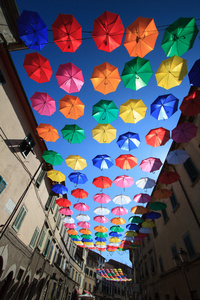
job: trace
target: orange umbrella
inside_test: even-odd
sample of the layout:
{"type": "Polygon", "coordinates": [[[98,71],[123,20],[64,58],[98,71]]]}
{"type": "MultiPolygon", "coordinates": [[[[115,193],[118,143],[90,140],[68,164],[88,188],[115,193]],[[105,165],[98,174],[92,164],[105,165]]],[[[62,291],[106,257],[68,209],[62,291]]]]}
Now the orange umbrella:
{"type": "Polygon", "coordinates": [[[49,124],[45,124],[41,123],[37,128],[36,126],[36,129],[38,133],[38,135],[46,141],[53,142],[55,142],[59,137],[57,130],[49,124]]]}
{"type": "Polygon", "coordinates": [[[105,95],[111,92],[114,92],[117,88],[117,87],[121,80],[118,70],[118,68],[112,65],[107,62],[104,63],[95,67],[94,68],[93,73],[90,79],[91,79],[93,85],[95,90],[100,92],[104,94],[105,95]]]}
{"type": "Polygon", "coordinates": [[[150,18],[138,17],[132,24],[127,27],[126,32],[124,43],[124,45],[126,48],[130,56],[138,56],[143,58],[146,54],[153,50],[156,42],[157,37],[159,33],[155,25],[154,20],[150,18]]]}
{"type": "Polygon", "coordinates": [[[123,154],[125,155],[121,155],[115,159],[116,165],[117,166],[122,169],[127,169],[125,170],[131,169],[137,165],[137,158],[133,156],[130,154],[123,154]]]}
{"type": "Polygon", "coordinates": [[[98,226],[94,227],[94,231],[95,230],[98,232],[108,232],[108,229],[104,226],[98,226]]]}
{"type": "Polygon", "coordinates": [[[67,229],[67,233],[70,235],[78,235],[78,232],[76,230],[72,229],[68,230],[67,229]]]}
{"type": "Polygon", "coordinates": [[[66,95],[61,99],[59,101],[59,111],[67,118],[73,119],[75,120],[84,115],[84,110],[85,106],[78,97],[70,95],[66,95]]]}
{"type": "Polygon", "coordinates": [[[89,229],[83,228],[79,230],[80,233],[85,234],[91,234],[92,233],[89,229]]]}
{"type": "Polygon", "coordinates": [[[115,224],[116,225],[122,225],[126,223],[126,220],[120,217],[116,217],[112,219],[111,218],[111,223],[115,224]]]}
{"type": "Polygon", "coordinates": [[[168,189],[160,189],[158,190],[153,193],[153,197],[157,198],[158,199],[166,199],[170,197],[171,195],[172,197],[172,191],[168,189]]]}
{"type": "Polygon", "coordinates": [[[142,215],[148,212],[148,209],[142,206],[136,206],[132,208],[131,207],[131,212],[135,214],[142,214],[142,215]]]}

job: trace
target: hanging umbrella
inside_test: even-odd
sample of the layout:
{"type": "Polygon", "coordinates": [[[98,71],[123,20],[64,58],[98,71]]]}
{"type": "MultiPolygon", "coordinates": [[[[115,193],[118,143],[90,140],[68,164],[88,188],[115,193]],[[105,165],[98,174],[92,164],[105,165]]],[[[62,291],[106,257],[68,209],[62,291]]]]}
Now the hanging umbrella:
{"type": "Polygon", "coordinates": [[[110,52],[112,51],[121,45],[122,40],[124,32],[124,27],[121,20],[120,16],[117,14],[106,11],[94,20],[94,24],[93,29],[92,36],[98,49],[103,51],[110,52]]]}
{"type": "Polygon", "coordinates": [[[104,216],[100,215],[98,216],[96,216],[92,219],[95,221],[99,223],[105,223],[109,222],[108,218],[104,216]]]}
{"type": "Polygon", "coordinates": [[[158,180],[162,183],[166,184],[170,184],[175,182],[179,180],[180,177],[178,173],[176,172],[168,171],[164,173],[159,176],[158,180]]]}
{"type": "Polygon", "coordinates": [[[80,117],[84,115],[84,110],[85,106],[78,97],[70,95],[65,95],[64,97],[59,100],[59,111],[67,118],[76,120],[80,117]]]}
{"type": "Polygon", "coordinates": [[[151,146],[156,147],[165,145],[165,144],[170,138],[170,131],[162,127],[158,127],[160,128],[151,129],[145,137],[146,141],[147,144],[151,146]]]}
{"type": "Polygon", "coordinates": [[[96,207],[93,211],[95,214],[105,216],[103,215],[107,215],[111,212],[110,211],[108,208],[100,206],[101,207],[96,207]]]}
{"type": "Polygon", "coordinates": [[[128,196],[124,195],[120,194],[122,195],[118,195],[113,198],[113,202],[116,204],[122,205],[127,204],[130,202],[131,202],[131,198],[128,196]]]}
{"type": "Polygon", "coordinates": [[[100,241],[104,242],[108,240],[106,238],[102,238],[96,237],[95,239],[96,241],[100,241]]]}
{"type": "Polygon", "coordinates": [[[55,170],[50,170],[48,171],[47,172],[47,177],[51,179],[53,181],[57,182],[61,182],[65,181],[65,176],[62,172],[55,170]]]}
{"type": "Polygon", "coordinates": [[[125,241],[130,241],[132,242],[136,239],[134,237],[130,237],[126,236],[122,239],[125,241]]]}
{"type": "Polygon", "coordinates": [[[158,158],[148,157],[150,158],[144,159],[142,160],[139,166],[140,167],[142,171],[147,172],[153,172],[157,170],[159,170],[162,165],[162,163],[160,159],[158,158]]]}
{"type": "Polygon", "coordinates": [[[147,195],[149,194],[142,193],[138,193],[140,194],[135,195],[133,199],[135,202],[140,203],[146,203],[151,201],[152,200],[151,196],[147,195]]]}
{"type": "Polygon", "coordinates": [[[186,52],[193,47],[194,42],[199,31],[195,21],[195,18],[179,18],[172,24],[166,28],[164,34],[163,39],[161,45],[165,53],[168,57],[174,55],[181,56],[186,52]]]}
{"type": "Polygon", "coordinates": [[[113,218],[109,221],[112,223],[116,225],[122,225],[126,223],[126,220],[120,217],[116,217],[114,218],[113,218]]]}
{"type": "Polygon", "coordinates": [[[61,214],[68,216],[73,214],[73,211],[69,208],[63,207],[65,208],[60,208],[59,211],[61,214]]]}
{"type": "MultiPolygon", "coordinates": [[[[135,207],[131,208],[131,212],[135,214],[141,214],[142,215],[148,212],[148,208],[141,206],[133,206],[135,207]]],[[[139,222],[134,222],[137,223],[139,222]]]]}
{"type": "Polygon", "coordinates": [[[153,197],[157,198],[158,199],[166,199],[170,197],[171,195],[172,197],[172,191],[168,189],[160,189],[158,190],[153,193],[153,197]]]}
{"type": "Polygon", "coordinates": [[[68,192],[68,188],[65,186],[61,184],[54,184],[51,189],[54,193],[61,194],[66,194],[68,192]]]}
{"type": "Polygon", "coordinates": [[[109,236],[116,237],[121,237],[123,235],[117,232],[113,232],[113,231],[109,233],[109,236]]]}
{"type": "Polygon", "coordinates": [[[68,199],[64,198],[58,198],[60,199],[56,199],[56,204],[63,207],[67,207],[71,206],[71,203],[68,199]]]}
{"type": "MultiPolygon", "coordinates": [[[[157,219],[161,217],[161,214],[153,211],[149,212],[145,214],[145,218],[150,219],[154,219],[152,220],[157,219]]],[[[143,227],[147,227],[144,225],[145,222],[143,222],[143,226],[143,227]]]]}
{"type": "Polygon", "coordinates": [[[91,208],[87,205],[87,204],[79,202],[79,203],[74,204],[73,207],[75,209],[79,211],[84,211],[82,212],[87,211],[91,208]]]}
{"type": "Polygon", "coordinates": [[[82,173],[78,172],[75,172],[71,173],[68,177],[70,181],[75,183],[76,184],[83,184],[87,182],[88,180],[86,175],[82,173]]]}
{"type": "Polygon", "coordinates": [[[120,110],[119,115],[125,123],[136,123],[145,117],[146,112],[147,108],[146,106],[141,99],[130,99],[121,105],[120,106],[120,110]]]}
{"type": "Polygon", "coordinates": [[[75,189],[71,191],[71,195],[75,197],[75,198],[82,199],[89,197],[88,196],[88,191],[87,193],[84,189],[80,189],[78,188],[76,189],[75,189]]]}
{"type": "Polygon", "coordinates": [[[101,246],[100,245],[102,246],[107,244],[104,242],[97,241],[96,244],[97,245],[101,246]]]}
{"type": "Polygon", "coordinates": [[[187,64],[186,60],[182,58],[175,55],[163,61],[162,61],[158,69],[155,74],[155,76],[157,81],[157,85],[164,88],[168,90],[169,89],[176,86],[180,85],[187,73],[187,64]]]}
{"type": "Polygon", "coordinates": [[[137,223],[138,224],[143,222],[145,220],[143,218],[136,216],[132,216],[127,220],[131,223],[137,223]]]}
{"type": "Polygon", "coordinates": [[[143,57],[148,53],[153,50],[156,42],[157,37],[159,33],[155,25],[154,19],[141,17],[138,17],[132,24],[127,27],[126,32],[124,43],[124,45],[126,48],[130,56],[136,56],[143,57]]]}
{"type": "Polygon", "coordinates": [[[171,164],[177,165],[183,163],[190,157],[189,153],[185,150],[181,149],[175,149],[177,150],[170,151],[166,158],[168,163],[171,164]]]}
{"type": "Polygon", "coordinates": [[[53,127],[49,124],[40,123],[38,127],[36,127],[37,132],[39,136],[45,140],[45,141],[54,142],[59,138],[58,131],[53,127]]]}
{"type": "Polygon", "coordinates": [[[90,219],[90,217],[88,215],[84,214],[78,214],[76,217],[77,220],[82,221],[89,221],[90,219]]]}
{"type": "Polygon", "coordinates": [[[85,138],[85,134],[84,130],[77,125],[75,124],[71,124],[73,125],[65,125],[65,126],[61,131],[64,139],[66,139],[69,143],[73,144],[74,143],[81,143],[85,138]]]}
{"type": "Polygon", "coordinates": [[[134,183],[134,182],[133,178],[127,175],[119,175],[121,176],[117,176],[114,180],[115,185],[117,186],[125,189],[127,187],[131,187],[134,183]]]}
{"type": "Polygon", "coordinates": [[[122,232],[125,230],[120,226],[111,226],[110,229],[112,232],[118,232],[116,233],[121,232],[122,232]]]}
{"type": "Polygon", "coordinates": [[[107,188],[108,188],[112,185],[112,181],[107,177],[103,176],[99,176],[99,177],[94,178],[92,183],[97,187],[102,189],[107,188]]]}
{"type": "Polygon", "coordinates": [[[69,14],[59,14],[52,25],[53,40],[56,45],[64,52],[75,52],[81,44],[82,42],[82,28],[81,26],[74,17],[73,15],[69,14]]]}
{"type": "Polygon", "coordinates": [[[179,123],[172,131],[172,139],[177,143],[184,143],[189,141],[197,135],[198,127],[192,123],[179,123]]]}
{"type": "Polygon", "coordinates": [[[35,92],[32,97],[30,97],[31,102],[33,109],[34,109],[41,115],[51,116],[56,110],[56,106],[55,102],[47,93],[35,92]]]}
{"type": "Polygon", "coordinates": [[[92,115],[97,122],[101,124],[107,124],[112,122],[117,119],[119,110],[113,101],[109,100],[100,100],[99,102],[94,105],[93,106],[92,115]]]}
{"type": "Polygon", "coordinates": [[[98,226],[94,227],[94,230],[98,232],[104,233],[108,231],[108,229],[104,226],[98,226]]]}
{"type": "Polygon", "coordinates": [[[139,134],[131,132],[127,132],[124,134],[120,135],[117,141],[118,146],[123,150],[130,151],[134,149],[138,148],[139,144],[140,146],[140,141],[139,134]]]}
{"type": "Polygon", "coordinates": [[[61,64],[59,67],[55,75],[58,83],[59,87],[66,91],[68,93],[72,93],[79,92],[82,87],[84,83],[84,79],[83,76],[81,69],[80,69],[72,63],[70,62],[71,63],[61,64]]]}
{"type": "Polygon", "coordinates": [[[178,105],[179,101],[175,96],[171,94],[166,94],[168,95],[162,95],[156,98],[156,100],[151,104],[150,109],[150,113],[155,119],[160,120],[165,120],[170,118],[178,109],[178,105]]]}
{"type": "Polygon", "coordinates": [[[109,156],[105,154],[103,155],[98,155],[94,158],[92,160],[94,166],[102,170],[107,169],[113,166],[114,164],[113,159],[109,156]]]}
{"type": "Polygon", "coordinates": [[[37,12],[30,11],[26,10],[23,10],[22,14],[20,16],[17,20],[18,34],[21,39],[29,49],[41,50],[48,42],[48,38],[47,27],[37,12]]]}
{"type": "Polygon", "coordinates": [[[64,226],[69,229],[75,229],[77,227],[74,223],[70,224],[71,223],[65,223],[64,226]]]}
{"type": "Polygon", "coordinates": [[[85,159],[78,155],[69,155],[65,160],[68,167],[72,168],[74,170],[83,170],[87,165],[87,163],[85,159]]]}
{"type": "Polygon", "coordinates": [[[124,215],[128,213],[128,210],[126,208],[119,206],[117,207],[115,207],[111,209],[111,212],[115,215],[119,215],[120,216],[124,215]]]}
{"type": "Polygon", "coordinates": [[[184,98],[181,104],[180,109],[183,115],[186,116],[195,116],[200,113],[200,91],[198,90],[196,90],[194,91],[185,97],[184,98]]]}
{"type": "Polygon", "coordinates": [[[101,232],[97,232],[96,231],[95,236],[100,238],[104,238],[108,237],[108,234],[106,233],[101,232]]]}
{"type": "Polygon", "coordinates": [[[139,179],[136,183],[137,187],[144,189],[149,189],[155,186],[156,183],[155,180],[152,179],[147,177],[146,177],[139,179]]]}
{"type": "Polygon", "coordinates": [[[156,211],[158,210],[162,210],[166,209],[167,205],[165,203],[159,202],[154,202],[149,204],[149,208],[156,211]]]}
{"type": "Polygon", "coordinates": [[[93,196],[94,201],[101,204],[105,203],[109,203],[111,200],[110,196],[103,193],[97,193],[97,194],[93,196]]]}
{"type": "Polygon", "coordinates": [[[66,232],[70,235],[78,235],[78,232],[75,230],[71,229],[66,232]]]}
{"type": "Polygon", "coordinates": [[[81,221],[77,223],[78,226],[86,229],[90,228],[90,223],[89,223],[86,221],[81,221]]]}
{"type": "Polygon", "coordinates": [[[112,243],[116,243],[121,242],[121,239],[120,239],[116,237],[112,237],[108,240],[112,243]]]}
{"type": "Polygon", "coordinates": [[[122,155],[121,155],[115,159],[116,166],[117,166],[122,169],[127,169],[125,170],[131,169],[137,165],[137,158],[133,156],[130,154],[124,154],[122,155]]]}
{"type": "Polygon", "coordinates": [[[149,60],[139,57],[135,57],[135,58],[126,63],[122,72],[121,77],[125,87],[136,91],[141,88],[147,85],[153,73],[149,60]]]}
{"type": "MultiPolygon", "coordinates": [[[[152,228],[143,227],[141,228],[140,228],[139,232],[145,234],[149,235],[149,232],[150,234],[152,230],[150,229],[152,228]]],[[[144,223],[147,224],[147,222],[144,223]]]]}
{"type": "Polygon", "coordinates": [[[52,150],[46,150],[48,151],[44,151],[42,155],[42,157],[45,161],[46,162],[54,166],[55,165],[61,165],[63,161],[63,159],[60,154],[52,150]]]}
{"type": "Polygon", "coordinates": [[[194,64],[190,70],[188,74],[189,80],[191,85],[195,86],[196,87],[200,87],[200,59],[198,59],[194,64]]]}
{"type": "Polygon", "coordinates": [[[98,141],[100,143],[109,143],[115,139],[116,137],[116,129],[112,126],[109,124],[98,124],[97,126],[92,129],[92,134],[94,139],[98,141]]]}
{"type": "Polygon", "coordinates": [[[84,238],[83,237],[82,242],[93,242],[93,239],[86,239],[84,238]]]}
{"type": "Polygon", "coordinates": [[[140,229],[140,225],[135,224],[131,223],[132,224],[127,224],[126,227],[128,230],[135,230],[136,231],[140,229]]]}
{"type": "MultiPolygon", "coordinates": [[[[69,224],[75,223],[75,220],[70,216],[66,216],[62,218],[62,221],[65,223],[71,223],[69,224]]],[[[73,234],[72,232],[71,234],[73,234]]],[[[74,234],[75,234],[75,233],[74,232],[74,234]]],[[[78,233],[77,232],[77,234],[78,234],[78,233]]]]}
{"type": "Polygon", "coordinates": [[[134,237],[138,235],[138,233],[133,231],[127,231],[125,234],[125,236],[130,237],[134,237]]]}
{"type": "Polygon", "coordinates": [[[92,239],[92,236],[88,234],[82,234],[81,237],[87,239],[92,239]]]}
{"type": "Polygon", "coordinates": [[[48,82],[50,79],[53,72],[50,65],[49,61],[43,56],[36,52],[32,53],[30,53],[25,55],[23,66],[27,73],[30,78],[39,83],[41,83],[48,82]]]}
{"type": "MultiPolygon", "coordinates": [[[[95,90],[105,95],[112,92],[116,91],[117,88],[121,80],[118,70],[118,68],[112,65],[107,62],[104,63],[94,67],[94,69],[92,75],[90,79],[92,83],[95,90]]],[[[115,112],[116,114],[116,109],[115,112]]]]}
{"type": "Polygon", "coordinates": [[[84,229],[80,229],[79,232],[83,234],[91,234],[91,231],[88,229],[82,228],[84,229]]]}

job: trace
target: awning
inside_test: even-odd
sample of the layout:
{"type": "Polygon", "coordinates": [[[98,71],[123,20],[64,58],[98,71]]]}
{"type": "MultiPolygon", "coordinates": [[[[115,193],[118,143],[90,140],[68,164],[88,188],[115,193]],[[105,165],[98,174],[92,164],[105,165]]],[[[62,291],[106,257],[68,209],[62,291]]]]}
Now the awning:
{"type": "Polygon", "coordinates": [[[89,291],[85,290],[84,291],[85,293],[91,295],[91,293],[89,291]]]}
{"type": "Polygon", "coordinates": [[[76,291],[79,296],[81,294],[77,288],[75,288],[76,291]]]}

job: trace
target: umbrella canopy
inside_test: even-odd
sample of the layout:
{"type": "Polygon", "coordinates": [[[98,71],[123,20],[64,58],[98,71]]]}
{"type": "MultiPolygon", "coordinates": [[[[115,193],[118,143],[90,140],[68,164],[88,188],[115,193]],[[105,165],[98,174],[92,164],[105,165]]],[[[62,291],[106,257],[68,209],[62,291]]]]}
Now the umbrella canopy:
{"type": "Polygon", "coordinates": [[[56,110],[56,105],[54,100],[46,93],[39,92],[35,92],[32,97],[30,97],[31,102],[33,109],[34,109],[41,115],[51,116],[56,110]]]}
{"type": "Polygon", "coordinates": [[[103,176],[99,176],[99,177],[94,178],[92,183],[97,187],[102,189],[107,188],[109,188],[112,184],[111,178],[110,180],[108,177],[103,176]]]}
{"type": "Polygon", "coordinates": [[[126,33],[124,42],[124,46],[125,46],[130,56],[136,56],[143,57],[148,53],[153,50],[159,33],[155,25],[154,19],[141,17],[138,17],[133,23],[126,28],[126,33]]]}
{"type": "Polygon", "coordinates": [[[175,55],[180,56],[181,56],[190,49],[191,49],[193,45],[197,35],[199,31],[195,21],[195,18],[179,18],[172,24],[165,29],[165,31],[161,45],[167,57],[175,55]]]}
{"type": "Polygon", "coordinates": [[[105,238],[96,237],[95,240],[98,241],[103,241],[104,242],[108,240],[105,238]]]}
{"type": "Polygon", "coordinates": [[[73,15],[67,14],[59,14],[52,25],[53,40],[56,45],[64,52],[75,52],[81,44],[82,42],[82,28],[81,26],[74,17],[73,15]]]}
{"type": "Polygon", "coordinates": [[[128,213],[128,210],[126,208],[119,206],[117,207],[115,207],[111,209],[111,212],[115,215],[119,215],[120,216],[124,215],[128,213]]]}
{"type": "Polygon", "coordinates": [[[65,223],[64,226],[69,229],[75,229],[77,227],[76,224],[72,223],[73,224],[67,223],[65,223]]]}
{"type": "Polygon", "coordinates": [[[115,185],[117,186],[125,189],[127,187],[131,187],[134,183],[134,182],[133,178],[127,175],[119,175],[121,176],[117,176],[114,180],[115,185]]]}
{"type": "Polygon", "coordinates": [[[73,214],[73,211],[69,208],[63,207],[65,208],[60,208],[59,211],[61,214],[68,216],[73,214]]]}
{"type": "Polygon", "coordinates": [[[81,237],[87,239],[92,239],[92,236],[88,234],[82,234],[81,237]]]}
{"type": "Polygon", "coordinates": [[[163,210],[166,209],[167,205],[165,203],[159,202],[154,202],[149,204],[149,208],[155,211],[159,210],[163,210]]]}
{"type": "Polygon", "coordinates": [[[104,238],[108,237],[108,234],[106,233],[101,232],[97,232],[96,231],[95,236],[100,238],[104,238]]]}
{"type": "Polygon", "coordinates": [[[155,74],[157,82],[157,85],[164,88],[168,90],[169,89],[176,86],[180,85],[187,73],[187,64],[186,60],[182,58],[175,55],[163,61],[162,61],[158,69],[155,74]]]}
{"type": "Polygon", "coordinates": [[[152,200],[151,196],[147,195],[149,194],[142,193],[138,193],[140,194],[135,195],[133,199],[135,202],[140,203],[147,203],[151,201],[152,200]]]}
{"type": "Polygon", "coordinates": [[[48,163],[54,166],[55,165],[61,165],[63,161],[63,159],[60,154],[52,150],[46,150],[48,151],[44,151],[42,155],[43,159],[48,163]]]}
{"type": "Polygon", "coordinates": [[[184,143],[189,141],[197,135],[198,127],[192,123],[179,123],[172,131],[172,139],[177,143],[184,143]]]}
{"type": "Polygon", "coordinates": [[[122,40],[124,32],[124,27],[121,20],[120,16],[117,14],[106,11],[104,13],[94,20],[94,24],[93,29],[92,36],[98,49],[103,51],[110,52],[112,51],[121,45],[122,40]]]}
{"type": "Polygon", "coordinates": [[[30,11],[26,10],[23,10],[22,14],[20,16],[17,20],[18,34],[21,39],[29,49],[41,50],[48,42],[48,38],[47,27],[37,12],[30,11]]]}
{"type": "Polygon", "coordinates": [[[99,223],[105,223],[109,222],[108,218],[102,215],[98,215],[100,216],[96,216],[92,219],[95,219],[93,220],[99,223]]]}
{"type": "Polygon", "coordinates": [[[101,207],[96,207],[93,211],[95,214],[100,215],[102,216],[107,215],[111,212],[110,211],[108,208],[100,206],[101,207]]]}
{"type": "Polygon", "coordinates": [[[99,142],[100,143],[109,143],[115,139],[116,137],[116,129],[112,126],[109,124],[99,124],[94,128],[92,130],[92,134],[93,138],[99,142]]]}
{"type": "Polygon", "coordinates": [[[116,237],[112,237],[108,240],[112,243],[116,243],[121,242],[121,239],[120,239],[116,237]]]}
{"type": "Polygon", "coordinates": [[[116,166],[117,166],[122,169],[127,169],[125,170],[131,169],[137,165],[137,158],[133,156],[130,154],[124,154],[122,155],[121,155],[115,159],[116,166]]]}
{"type": "Polygon", "coordinates": [[[37,132],[39,136],[45,140],[45,141],[54,142],[59,138],[58,131],[53,127],[49,124],[40,123],[38,127],[36,127],[37,132]]]}
{"type": "Polygon", "coordinates": [[[149,189],[155,186],[156,183],[155,180],[152,179],[147,177],[146,177],[139,179],[136,183],[137,187],[144,189],[149,189]]]}
{"type": "Polygon", "coordinates": [[[61,194],[66,194],[68,192],[68,188],[65,186],[61,184],[54,184],[51,188],[51,189],[54,193],[61,194]]]}
{"type": "Polygon", "coordinates": [[[102,170],[107,169],[108,169],[114,165],[113,159],[109,156],[105,154],[103,155],[98,155],[94,158],[92,160],[94,166],[102,170]]]}
{"type": "Polygon", "coordinates": [[[147,85],[153,73],[149,60],[139,57],[135,57],[135,58],[125,64],[124,68],[122,72],[121,77],[125,87],[136,91],[137,90],[147,85]]]}
{"type": "Polygon", "coordinates": [[[178,173],[176,172],[168,171],[164,173],[159,176],[158,180],[162,183],[166,184],[170,184],[175,182],[179,180],[180,177],[178,173]]]}
{"type": "Polygon", "coordinates": [[[172,197],[172,191],[168,189],[160,189],[158,190],[153,193],[153,197],[157,198],[158,199],[166,199],[170,197],[171,195],[172,197]]]}
{"type": "Polygon", "coordinates": [[[76,217],[77,220],[82,221],[89,221],[90,219],[90,217],[88,215],[84,214],[78,214],[76,217]]]}
{"type": "Polygon", "coordinates": [[[128,196],[124,195],[120,194],[122,195],[118,195],[113,198],[113,202],[116,204],[122,205],[127,204],[130,202],[131,202],[131,198],[128,196]]]}
{"type": "Polygon", "coordinates": [[[166,158],[168,163],[171,164],[177,165],[183,163],[190,157],[189,153],[185,150],[181,149],[175,149],[177,150],[170,151],[166,158]]]}
{"type": "Polygon", "coordinates": [[[83,170],[87,165],[87,163],[85,159],[78,155],[69,155],[65,160],[68,167],[72,168],[74,170],[83,170]]]}
{"type": "Polygon", "coordinates": [[[88,229],[82,228],[84,229],[80,229],[79,232],[83,234],[91,234],[91,231],[88,229]]]}
{"type": "Polygon", "coordinates": [[[51,179],[53,181],[57,182],[61,182],[65,181],[65,176],[62,172],[55,170],[50,170],[48,171],[47,172],[47,177],[51,179]]]}
{"type": "Polygon", "coordinates": [[[75,143],[81,143],[85,138],[85,134],[84,130],[77,125],[75,124],[71,124],[73,125],[65,125],[63,129],[61,130],[63,138],[67,140],[68,142],[72,144],[75,143]]]}
{"type": "Polygon", "coordinates": [[[89,222],[85,221],[81,221],[77,223],[78,226],[86,229],[90,228],[90,226],[91,226],[89,222]]]}
{"type": "MultiPolygon", "coordinates": [[[[62,218],[63,222],[66,223],[71,223],[69,224],[75,223],[75,220],[70,216],[66,216],[62,218]]],[[[72,232],[71,234],[73,234],[72,232]]],[[[78,234],[77,232],[76,234],[78,234]]],[[[74,232],[74,234],[75,234],[75,233],[74,232]]]]}
{"type": "Polygon", "coordinates": [[[99,102],[94,105],[93,104],[93,108],[92,115],[97,122],[101,124],[109,124],[113,121],[117,119],[119,109],[117,107],[113,101],[109,100],[100,100],[99,102]]]}
{"type": "Polygon", "coordinates": [[[94,201],[101,204],[105,203],[109,203],[111,200],[110,196],[103,193],[97,193],[97,194],[93,196],[94,201]]]}
{"type": "Polygon", "coordinates": [[[25,57],[23,65],[24,68],[30,78],[39,83],[41,83],[48,82],[50,79],[53,72],[50,65],[49,61],[43,56],[36,52],[32,53],[30,53],[25,55],[25,57]]]}
{"type": "Polygon", "coordinates": [[[113,231],[109,233],[109,236],[116,237],[121,237],[123,235],[117,232],[113,232],[113,231]]]}
{"type": "Polygon", "coordinates": [[[140,146],[140,141],[139,134],[131,132],[127,132],[121,135],[120,135],[117,141],[118,146],[123,150],[130,151],[134,149],[138,148],[139,144],[140,146]]]}
{"type": "Polygon", "coordinates": [[[191,85],[198,87],[200,87],[200,59],[198,59],[194,64],[190,70],[188,74],[189,80],[191,85]]]}
{"type": "Polygon", "coordinates": [[[195,90],[195,91],[191,93],[185,97],[184,98],[181,104],[180,109],[183,115],[186,116],[195,116],[200,113],[200,92],[199,90],[195,90]]]}
{"type": "Polygon", "coordinates": [[[160,128],[151,129],[145,137],[146,141],[147,144],[154,147],[157,147],[165,145],[165,144],[170,138],[170,131],[162,127],[158,127],[160,128]]]}
{"type": "Polygon", "coordinates": [[[56,199],[56,204],[63,207],[67,207],[71,206],[71,203],[68,199],[64,198],[58,198],[60,199],[56,199]]]}
{"type": "Polygon", "coordinates": [[[58,83],[59,87],[66,91],[68,93],[72,93],[79,92],[82,87],[84,83],[84,79],[83,76],[81,69],[80,69],[72,63],[70,62],[71,63],[61,64],[59,67],[55,75],[58,83]]]}
{"type": "MultiPolygon", "coordinates": [[[[150,219],[154,219],[152,220],[157,219],[161,217],[161,214],[153,211],[149,212],[145,214],[145,218],[150,219]]],[[[147,227],[144,225],[145,222],[143,222],[143,226],[143,227],[147,227]]]]}
{"type": "Polygon", "coordinates": [[[84,115],[84,110],[85,106],[78,97],[70,95],[65,95],[64,97],[59,100],[59,111],[67,118],[76,120],[80,117],[84,115]]]}
{"type": "Polygon", "coordinates": [[[108,231],[108,229],[104,226],[98,226],[94,227],[94,230],[98,232],[104,233],[108,231]]]}
{"type": "Polygon", "coordinates": [[[112,232],[118,232],[116,233],[121,232],[122,232],[125,230],[120,226],[111,226],[110,229],[112,232]]]}
{"type": "Polygon", "coordinates": [[[83,184],[87,182],[88,180],[86,175],[82,173],[78,172],[75,172],[71,173],[68,177],[70,181],[75,183],[76,184],[83,184]]]}
{"type": "Polygon", "coordinates": [[[162,95],[156,98],[156,100],[151,104],[150,109],[150,113],[155,119],[160,120],[164,120],[170,118],[178,109],[178,105],[179,101],[175,96],[171,94],[166,94],[168,95],[162,95]]]}
{"type": "Polygon", "coordinates": [[[75,197],[75,198],[82,199],[89,197],[88,196],[88,192],[87,192],[83,189],[78,188],[76,189],[75,189],[71,191],[71,195],[75,197]]]}
{"type": "Polygon", "coordinates": [[[125,234],[125,236],[130,237],[134,237],[138,235],[138,233],[133,231],[127,231],[125,234]]]}
{"type": "MultiPolygon", "coordinates": [[[[140,228],[139,232],[143,234],[147,234],[148,237],[148,234],[152,232],[151,228],[143,227],[141,228],[140,228]]],[[[144,223],[147,224],[147,222],[144,223]]],[[[154,227],[154,226],[153,225],[153,227],[154,227]]]]}
{"type": "Polygon", "coordinates": [[[78,235],[78,232],[75,230],[71,229],[66,232],[70,235],[78,235]]]}
{"type": "Polygon", "coordinates": [[[135,230],[136,231],[140,229],[140,225],[131,223],[129,224],[127,224],[126,227],[128,230],[135,230]]]}
{"type": "Polygon", "coordinates": [[[95,90],[105,95],[112,92],[116,91],[117,88],[121,80],[118,70],[118,68],[112,65],[107,62],[104,63],[94,67],[94,69],[92,75],[90,79],[92,83],[95,90]]]}
{"type": "MultiPolygon", "coordinates": [[[[131,212],[135,214],[141,214],[142,215],[148,212],[148,208],[141,206],[135,206],[131,208],[131,212]]],[[[139,222],[134,222],[137,223],[139,222]]]]}
{"type": "Polygon", "coordinates": [[[116,217],[114,218],[113,218],[109,221],[112,223],[116,225],[122,225],[126,223],[126,220],[120,217],[116,217]]]}
{"type": "Polygon", "coordinates": [[[159,170],[162,165],[162,163],[160,159],[158,158],[149,157],[149,158],[142,160],[139,166],[140,167],[142,171],[147,172],[153,172],[157,170],[159,170]]]}
{"type": "Polygon", "coordinates": [[[131,223],[141,223],[145,220],[143,218],[136,216],[132,216],[127,220],[131,223]]]}
{"type": "Polygon", "coordinates": [[[130,99],[121,105],[120,106],[120,110],[119,115],[125,123],[136,123],[145,117],[147,107],[143,102],[141,99],[130,99]]]}

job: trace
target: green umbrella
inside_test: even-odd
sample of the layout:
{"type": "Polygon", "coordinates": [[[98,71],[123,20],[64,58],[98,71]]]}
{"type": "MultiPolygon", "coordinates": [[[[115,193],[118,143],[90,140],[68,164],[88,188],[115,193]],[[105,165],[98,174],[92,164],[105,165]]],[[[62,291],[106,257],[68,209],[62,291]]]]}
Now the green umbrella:
{"type": "Polygon", "coordinates": [[[93,110],[92,115],[97,122],[101,124],[109,124],[113,121],[117,119],[119,109],[117,107],[113,101],[109,100],[100,100],[99,102],[94,105],[93,106],[93,110]]]}
{"type": "Polygon", "coordinates": [[[108,234],[106,233],[101,232],[97,232],[96,231],[95,236],[100,238],[104,238],[108,237],[108,234]]]}
{"type": "Polygon", "coordinates": [[[140,223],[144,222],[144,219],[140,217],[136,216],[132,216],[127,220],[131,223],[140,223]]]}
{"type": "Polygon", "coordinates": [[[165,31],[161,45],[164,51],[168,58],[169,57],[174,56],[174,55],[181,56],[190,49],[191,49],[194,43],[196,37],[199,31],[196,24],[195,19],[196,18],[179,18],[179,19],[175,21],[175,22],[165,29],[165,31]]]}
{"type": "Polygon", "coordinates": [[[71,143],[80,143],[85,139],[85,135],[84,130],[75,124],[71,125],[65,125],[65,126],[61,131],[64,139],[71,143]]]}
{"type": "Polygon", "coordinates": [[[60,154],[52,150],[47,150],[49,151],[44,151],[42,155],[42,156],[45,161],[46,162],[54,166],[55,165],[61,165],[63,161],[63,159],[60,154]]]}
{"type": "Polygon", "coordinates": [[[91,235],[83,234],[82,233],[81,238],[88,239],[92,239],[92,236],[91,235]]]}
{"type": "Polygon", "coordinates": [[[77,239],[81,239],[79,235],[70,235],[69,234],[70,238],[74,239],[72,238],[77,239]]]}
{"type": "Polygon", "coordinates": [[[125,230],[120,226],[113,226],[109,228],[111,229],[110,230],[114,232],[122,232],[125,230]]]}
{"type": "Polygon", "coordinates": [[[156,211],[161,210],[162,210],[166,209],[167,205],[165,203],[159,202],[154,202],[150,204],[149,203],[149,208],[156,211]]]}
{"type": "Polygon", "coordinates": [[[125,86],[126,87],[135,90],[137,90],[147,85],[153,73],[149,60],[143,59],[145,58],[136,57],[135,58],[126,63],[124,67],[123,71],[121,75],[122,80],[125,86]]]}

